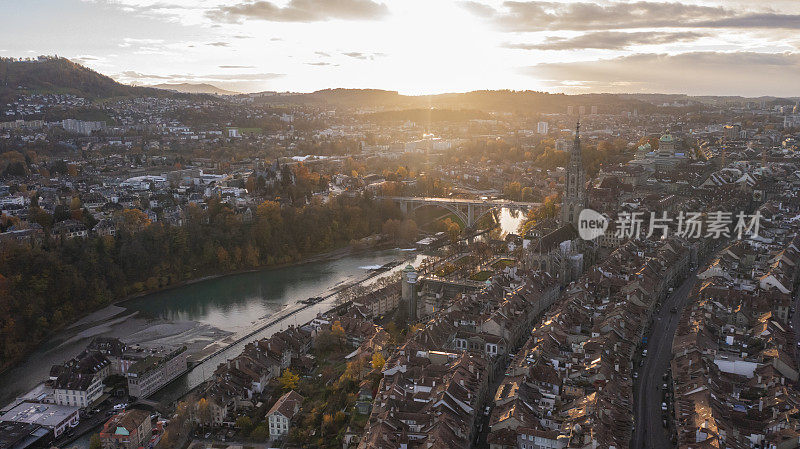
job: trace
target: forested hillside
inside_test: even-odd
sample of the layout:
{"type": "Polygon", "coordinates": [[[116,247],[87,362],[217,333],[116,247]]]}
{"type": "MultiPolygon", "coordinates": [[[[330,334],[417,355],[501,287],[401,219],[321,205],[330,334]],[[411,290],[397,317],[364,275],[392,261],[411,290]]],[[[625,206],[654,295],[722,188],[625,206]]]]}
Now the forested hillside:
{"type": "Polygon", "coordinates": [[[50,332],[70,323],[80,316],[128,295],[172,285],[205,275],[296,262],[308,256],[346,245],[352,241],[380,232],[387,220],[401,218],[399,208],[394,204],[363,198],[340,197],[327,203],[314,203],[300,207],[284,206],[270,200],[259,205],[252,221],[244,220],[226,205],[212,199],[206,211],[193,206],[187,208],[185,226],[175,228],[158,222],[150,224],[139,210],[128,211],[116,237],[98,237],[60,242],[48,239],[41,247],[7,245],[0,252],[0,307],[0,369],[10,366],[36,345],[50,332]]]}
{"type": "Polygon", "coordinates": [[[67,59],[58,57],[41,57],[30,61],[10,58],[0,58],[0,100],[9,101],[19,94],[26,92],[53,93],[68,93],[91,99],[126,96],[142,96],[159,97],[187,95],[159,89],[131,86],[119,83],[108,77],[67,59]]]}

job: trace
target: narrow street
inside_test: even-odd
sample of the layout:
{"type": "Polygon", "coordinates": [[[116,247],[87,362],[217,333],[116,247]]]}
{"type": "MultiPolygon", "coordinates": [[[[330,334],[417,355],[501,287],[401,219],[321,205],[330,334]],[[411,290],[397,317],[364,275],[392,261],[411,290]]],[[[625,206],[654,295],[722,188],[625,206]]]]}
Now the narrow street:
{"type": "MultiPolygon", "coordinates": [[[[661,405],[664,392],[661,388],[665,382],[663,378],[669,368],[673,338],[677,328],[680,315],[687,303],[687,298],[697,279],[695,268],[679,287],[663,301],[662,307],[654,312],[652,327],[646,347],[647,354],[641,367],[635,367],[633,371],[638,372],[638,380],[634,385],[634,405],[635,427],[631,448],[664,449],[673,447],[671,440],[673,426],[670,408],[667,421],[668,427],[663,426],[661,405]],[[670,312],[674,306],[676,312],[670,312]]],[[[670,384],[667,389],[672,389],[670,384]]]]}

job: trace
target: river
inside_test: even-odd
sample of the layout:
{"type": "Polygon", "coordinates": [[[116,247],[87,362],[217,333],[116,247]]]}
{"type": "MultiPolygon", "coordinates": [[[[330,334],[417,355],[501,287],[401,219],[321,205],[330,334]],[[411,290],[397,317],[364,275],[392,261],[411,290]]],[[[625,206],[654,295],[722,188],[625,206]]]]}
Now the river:
{"type": "MultiPolygon", "coordinates": [[[[176,344],[191,341],[197,359],[205,357],[202,362],[150,398],[159,401],[174,401],[210,377],[217,365],[239,354],[248,342],[267,337],[290,325],[302,325],[333,306],[335,298],[330,297],[315,305],[305,308],[296,302],[307,297],[328,295],[343,285],[366,278],[374,268],[392,261],[403,262],[381,277],[400,270],[408,263],[418,266],[423,257],[420,253],[399,249],[391,249],[358,253],[335,259],[213,278],[132,299],[95,313],[53,336],[17,366],[0,375],[0,404],[5,404],[35,387],[47,378],[50,367],[77,355],[95,336],[113,336],[132,343],[161,343],[176,344]]],[[[522,215],[504,209],[499,216],[499,236],[517,230],[522,215]]]]}
{"type": "Polygon", "coordinates": [[[17,366],[0,375],[0,404],[5,404],[31,389],[48,377],[50,367],[78,354],[95,336],[115,336],[127,342],[160,343],[180,343],[183,338],[197,341],[196,348],[208,347],[210,352],[263,328],[241,343],[233,345],[198,366],[161,392],[157,399],[178,397],[211,375],[217,364],[239,353],[246,342],[266,337],[291,324],[304,324],[332,306],[333,297],[293,314],[290,318],[264,328],[265,325],[302,307],[296,300],[328,294],[343,284],[361,279],[369,275],[370,269],[394,260],[405,260],[415,264],[416,254],[400,250],[383,250],[355,254],[336,259],[213,278],[126,301],[92,315],[55,335],[17,366]]]}

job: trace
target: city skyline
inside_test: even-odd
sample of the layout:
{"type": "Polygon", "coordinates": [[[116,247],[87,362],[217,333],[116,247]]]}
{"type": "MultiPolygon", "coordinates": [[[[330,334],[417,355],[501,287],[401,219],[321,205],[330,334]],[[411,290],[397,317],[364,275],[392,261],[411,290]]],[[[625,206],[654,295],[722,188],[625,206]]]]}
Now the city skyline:
{"type": "Polygon", "coordinates": [[[329,1],[300,0],[223,2],[219,0],[162,2],[153,0],[64,0],[54,4],[40,1],[0,5],[2,16],[11,18],[0,32],[0,57],[26,57],[56,53],[127,84],[206,83],[239,93],[272,90],[306,92],[328,88],[379,88],[414,95],[492,89],[537,90],[574,94],[595,92],[682,93],[693,95],[800,96],[795,80],[800,76],[800,4],[789,0],[754,6],[742,0],[603,2],[561,1],[502,2],[493,0],[448,2],[347,0],[329,1]]]}

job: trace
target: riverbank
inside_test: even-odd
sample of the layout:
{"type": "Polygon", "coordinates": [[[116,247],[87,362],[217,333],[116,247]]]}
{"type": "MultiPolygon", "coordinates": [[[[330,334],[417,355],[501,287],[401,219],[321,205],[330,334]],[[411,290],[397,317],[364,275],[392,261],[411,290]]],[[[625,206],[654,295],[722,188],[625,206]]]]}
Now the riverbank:
{"type": "MultiPolygon", "coordinates": [[[[312,263],[332,260],[357,254],[392,247],[388,242],[376,247],[370,248],[351,244],[332,250],[312,255],[298,261],[273,265],[267,265],[241,270],[234,270],[211,274],[206,274],[193,278],[187,279],[168,285],[127,295],[121,298],[115,299],[102,308],[88,311],[72,322],[50,332],[38,341],[21,356],[0,366],[0,376],[4,375],[26,361],[33,354],[40,350],[44,344],[52,340],[60,334],[93,319],[89,317],[97,318],[94,314],[105,311],[104,315],[109,313],[108,306],[122,305],[133,300],[157,293],[165,292],[210,280],[222,278],[239,274],[259,272],[270,270],[278,270],[283,268],[299,266],[312,263]]],[[[94,321],[102,323],[103,319],[94,321]]]]}
{"type": "Polygon", "coordinates": [[[77,355],[96,336],[114,336],[129,344],[158,345],[187,345],[194,364],[225,351],[243,338],[271,324],[273,320],[290,314],[292,323],[305,320],[307,314],[315,315],[317,307],[298,311],[298,300],[330,293],[372,274],[367,267],[383,264],[404,256],[405,252],[348,246],[313,256],[303,261],[280,267],[267,267],[240,273],[225,273],[146,295],[135,295],[95,311],[66,326],[46,340],[24,359],[0,375],[0,405],[24,394],[46,378],[50,367],[77,355]]]}

